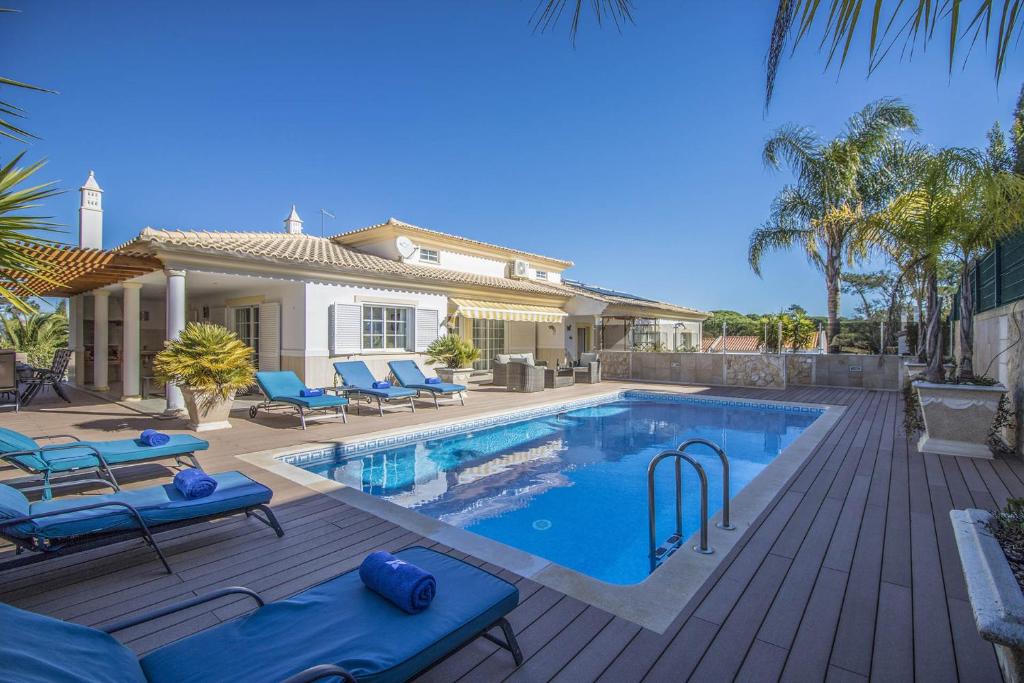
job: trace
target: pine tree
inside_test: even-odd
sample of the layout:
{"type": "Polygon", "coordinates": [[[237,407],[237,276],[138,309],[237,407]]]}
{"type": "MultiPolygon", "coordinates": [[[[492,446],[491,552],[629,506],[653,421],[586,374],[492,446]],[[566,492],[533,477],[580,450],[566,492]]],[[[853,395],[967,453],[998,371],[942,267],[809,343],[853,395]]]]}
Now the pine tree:
{"type": "Polygon", "coordinates": [[[993,170],[1001,172],[1009,172],[1014,166],[1015,160],[1008,147],[1005,137],[997,120],[986,135],[988,142],[986,149],[986,162],[993,170]]]}
{"type": "Polygon", "coordinates": [[[1015,107],[1011,129],[1011,135],[1013,146],[1013,171],[1018,174],[1024,174],[1024,86],[1023,84],[1015,107]]]}

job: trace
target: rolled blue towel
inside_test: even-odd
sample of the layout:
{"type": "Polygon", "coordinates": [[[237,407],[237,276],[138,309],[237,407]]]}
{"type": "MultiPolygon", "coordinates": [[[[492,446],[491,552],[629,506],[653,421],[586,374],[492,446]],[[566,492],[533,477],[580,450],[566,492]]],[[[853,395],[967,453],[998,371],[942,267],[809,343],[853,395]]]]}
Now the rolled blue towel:
{"type": "Polygon", "coordinates": [[[207,497],[213,494],[219,484],[215,479],[200,469],[192,468],[187,468],[174,475],[173,484],[186,499],[194,499],[207,497]]]}
{"type": "Polygon", "coordinates": [[[388,381],[374,381],[371,388],[378,389],[386,389],[391,388],[392,384],[388,381]]]}
{"type": "Polygon", "coordinates": [[[166,445],[170,440],[170,436],[152,429],[147,429],[140,433],[139,440],[146,446],[153,447],[166,445]]]}
{"type": "Polygon", "coordinates": [[[426,384],[440,384],[442,383],[440,378],[436,377],[429,377],[425,379],[426,384]]]}
{"type": "Polygon", "coordinates": [[[315,397],[319,397],[324,395],[324,390],[319,388],[315,389],[305,388],[300,391],[300,396],[306,398],[315,397]]]}
{"type": "Polygon", "coordinates": [[[397,558],[387,552],[379,551],[370,554],[362,563],[359,570],[360,578],[367,587],[387,599],[407,613],[414,614],[428,608],[436,593],[436,581],[433,575],[419,567],[397,558]]]}

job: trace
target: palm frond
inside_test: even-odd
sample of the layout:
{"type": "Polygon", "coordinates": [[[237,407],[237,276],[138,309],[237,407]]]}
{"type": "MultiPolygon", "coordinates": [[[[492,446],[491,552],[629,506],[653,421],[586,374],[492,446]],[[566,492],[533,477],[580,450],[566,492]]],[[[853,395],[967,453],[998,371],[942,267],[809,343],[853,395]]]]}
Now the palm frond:
{"type": "Polygon", "coordinates": [[[589,5],[598,26],[603,26],[608,19],[619,29],[626,23],[633,23],[633,11],[632,0],[540,0],[531,21],[536,31],[544,32],[556,26],[568,8],[571,13],[570,26],[570,35],[574,44],[580,28],[585,5],[589,5]]]}
{"type": "Polygon", "coordinates": [[[767,223],[752,233],[748,249],[748,262],[751,268],[757,275],[761,277],[761,261],[765,253],[772,251],[785,250],[799,244],[809,253],[813,251],[814,235],[812,230],[804,228],[767,223]]]}
{"type": "MultiPolygon", "coordinates": [[[[12,122],[12,118],[25,119],[24,110],[7,101],[0,101],[0,138],[5,138],[23,143],[37,137],[12,122]]],[[[55,92],[42,87],[0,76],[0,86],[4,86],[45,93],[51,93],[55,92]]],[[[0,8],[0,13],[19,13],[15,10],[0,8]]]]}
{"type": "MultiPolygon", "coordinates": [[[[876,0],[866,3],[862,0],[828,0],[826,18],[820,28],[821,36],[818,47],[826,53],[826,68],[837,63],[840,70],[845,64],[860,27],[865,23],[869,24],[867,45],[868,73],[873,72],[897,45],[906,54],[918,45],[923,47],[942,33],[946,34],[947,68],[951,74],[962,40],[970,41],[964,59],[968,57],[974,45],[979,42],[992,47],[994,74],[997,84],[1002,77],[1011,48],[1016,46],[1024,28],[1021,16],[1024,9],[1024,0],[980,0],[971,20],[961,31],[964,0],[918,0],[912,3],[901,0],[876,0]],[[868,11],[871,15],[862,21],[861,16],[868,11]],[[941,33],[939,26],[946,25],[941,33]]],[[[811,34],[824,0],[778,0],[775,20],[771,29],[766,62],[765,105],[769,105],[773,96],[782,54],[791,41],[794,51],[802,40],[811,34]]]]}

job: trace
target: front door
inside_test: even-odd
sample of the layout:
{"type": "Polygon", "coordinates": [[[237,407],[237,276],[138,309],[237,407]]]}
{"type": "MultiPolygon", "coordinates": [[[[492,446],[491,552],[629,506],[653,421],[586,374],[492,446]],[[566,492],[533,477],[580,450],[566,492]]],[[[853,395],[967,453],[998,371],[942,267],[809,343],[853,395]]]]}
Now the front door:
{"type": "Polygon", "coordinates": [[[587,353],[591,352],[592,346],[591,340],[592,328],[588,325],[578,325],[576,329],[576,357],[579,358],[582,353],[587,353]]]}

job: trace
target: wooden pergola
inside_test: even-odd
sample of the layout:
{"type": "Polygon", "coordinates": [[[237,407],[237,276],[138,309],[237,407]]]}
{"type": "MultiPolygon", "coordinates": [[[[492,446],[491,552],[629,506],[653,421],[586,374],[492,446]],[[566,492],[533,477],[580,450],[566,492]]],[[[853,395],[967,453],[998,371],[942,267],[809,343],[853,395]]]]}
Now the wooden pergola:
{"type": "Polygon", "coordinates": [[[35,274],[0,269],[0,280],[19,296],[69,297],[134,278],[163,268],[163,263],[151,256],[57,245],[47,246],[25,245],[25,252],[47,264],[46,271],[35,274]]]}

